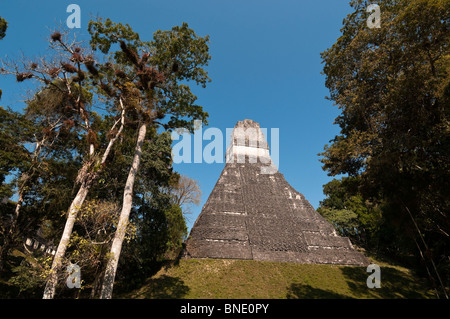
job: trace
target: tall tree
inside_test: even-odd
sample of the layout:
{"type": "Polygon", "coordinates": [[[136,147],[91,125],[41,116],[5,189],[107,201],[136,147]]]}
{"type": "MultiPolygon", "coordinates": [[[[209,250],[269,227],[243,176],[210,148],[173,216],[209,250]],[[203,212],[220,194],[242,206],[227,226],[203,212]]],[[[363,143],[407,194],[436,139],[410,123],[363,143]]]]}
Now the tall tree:
{"type": "MultiPolygon", "coordinates": [[[[324,167],[331,175],[344,174],[361,177],[361,191],[364,196],[383,199],[390,212],[386,217],[391,221],[403,219],[402,237],[411,238],[410,243],[418,243],[419,254],[426,257],[434,272],[436,282],[444,286],[438,268],[445,269],[449,267],[448,252],[450,248],[450,226],[448,213],[450,209],[450,49],[450,2],[443,0],[387,0],[378,2],[381,9],[381,28],[368,28],[367,23],[369,1],[355,0],[350,3],[354,10],[344,21],[342,35],[332,47],[322,53],[327,86],[330,91],[330,97],[339,107],[342,113],[335,119],[342,131],[325,148],[322,160],[324,167]]],[[[442,288],[443,294],[447,297],[447,292],[442,288]]]]}
{"type": "Polygon", "coordinates": [[[112,74],[109,66],[106,62],[102,64],[96,62],[92,53],[87,49],[82,47],[80,42],[75,39],[69,40],[67,35],[57,31],[50,35],[50,47],[53,53],[52,57],[43,57],[30,61],[23,59],[16,61],[3,61],[3,66],[1,70],[3,74],[14,74],[19,82],[27,80],[36,80],[60,95],[61,103],[44,105],[44,109],[55,107],[46,113],[41,112],[40,116],[44,118],[58,114],[63,117],[64,128],[77,128],[80,139],[84,141],[85,147],[79,154],[83,159],[83,164],[79,171],[75,184],[79,187],[68,210],[66,223],[55,256],[44,294],[44,298],[53,298],[59,272],[61,268],[63,259],[78,212],[87,196],[92,185],[101,172],[115,143],[120,135],[125,124],[125,109],[123,101],[125,93],[118,87],[113,97],[105,88],[109,88],[110,83],[119,77],[112,74]],[[98,144],[98,135],[93,126],[98,114],[94,111],[92,101],[94,95],[98,97],[104,96],[106,108],[100,109],[102,113],[107,112],[115,118],[108,130],[108,142],[102,146],[98,144]]]}
{"type": "Polygon", "coordinates": [[[127,81],[125,85],[129,88],[130,94],[127,117],[132,119],[136,126],[137,136],[135,151],[132,164],[126,181],[118,227],[113,241],[103,283],[101,298],[111,298],[115,276],[125,233],[133,203],[133,189],[136,177],[138,173],[145,139],[148,128],[153,129],[160,127],[169,130],[178,127],[184,127],[193,131],[194,120],[200,120],[205,123],[208,115],[200,106],[195,104],[196,97],[191,91],[188,85],[182,82],[193,81],[204,86],[209,80],[206,71],[201,67],[207,64],[210,57],[208,50],[208,37],[198,37],[192,29],[185,23],[181,26],[174,27],[169,31],[155,31],[152,41],[146,42],[141,41],[138,34],[133,31],[130,26],[112,23],[109,19],[104,21],[100,20],[89,23],[89,30],[92,36],[91,46],[95,49],[99,49],[104,53],[108,53],[112,44],[119,44],[121,50],[115,52],[114,56],[117,66],[122,67],[115,73],[120,73],[127,81]],[[170,119],[164,120],[168,114],[170,119]]]}
{"type": "MultiPolygon", "coordinates": [[[[62,261],[70,240],[71,235],[78,213],[84,202],[94,182],[98,177],[106,163],[109,155],[115,143],[121,134],[125,124],[125,107],[123,103],[123,92],[119,89],[114,97],[104,90],[109,86],[105,82],[114,80],[109,76],[109,67],[105,64],[97,64],[92,55],[87,53],[83,54],[81,47],[75,47],[66,43],[59,32],[55,32],[52,36],[52,40],[56,43],[56,47],[70,56],[70,59],[76,66],[69,63],[62,63],[63,80],[67,83],[78,83],[79,87],[88,80],[91,90],[97,89],[97,93],[104,94],[109,98],[112,99],[111,103],[112,107],[107,110],[117,118],[109,129],[108,134],[110,138],[107,144],[100,148],[97,142],[97,132],[93,131],[91,121],[95,120],[95,113],[89,111],[82,100],[84,92],[80,89],[78,94],[75,95],[66,83],[68,89],[65,93],[72,100],[86,131],[85,140],[88,147],[83,166],[80,170],[75,183],[80,185],[76,194],[68,210],[67,220],[53,262],[50,274],[45,289],[43,299],[50,299],[54,297],[56,287],[58,280],[58,273],[62,266],[62,261]],[[68,81],[66,73],[76,73],[68,81]],[[85,75],[89,73],[89,78],[85,75]]],[[[58,76],[59,72],[58,70],[55,75],[58,76]]]]}

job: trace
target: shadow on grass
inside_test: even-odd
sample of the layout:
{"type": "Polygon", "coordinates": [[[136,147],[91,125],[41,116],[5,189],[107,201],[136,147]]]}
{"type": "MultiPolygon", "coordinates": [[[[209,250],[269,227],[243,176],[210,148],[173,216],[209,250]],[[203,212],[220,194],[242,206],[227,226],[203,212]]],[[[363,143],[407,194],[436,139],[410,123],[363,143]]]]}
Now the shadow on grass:
{"type": "Polygon", "coordinates": [[[341,295],[331,291],[315,288],[309,285],[296,283],[292,283],[288,288],[287,295],[286,294],[287,299],[339,299],[348,298],[347,296],[341,295]]]}
{"type": "Polygon", "coordinates": [[[286,297],[289,299],[343,299],[347,298],[366,299],[421,299],[436,298],[426,279],[417,276],[411,273],[387,266],[381,267],[380,279],[381,283],[381,288],[368,288],[367,283],[367,279],[372,273],[366,272],[366,267],[360,267],[342,266],[340,269],[344,280],[343,284],[348,287],[340,287],[345,294],[337,293],[331,288],[328,290],[306,284],[298,283],[292,283],[287,289],[287,293],[286,297]]]}
{"type": "Polygon", "coordinates": [[[179,299],[184,297],[190,290],[190,288],[184,284],[184,281],[176,277],[172,277],[164,275],[148,280],[144,287],[136,293],[135,298],[152,299],[179,299]]]}
{"type": "Polygon", "coordinates": [[[381,288],[368,288],[366,283],[368,276],[372,274],[365,271],[367,269],[360,267],[343,267],[341,270],[347,282],[348,287],[352,290],[353,295],[357,298],[370,298],[393,299],[403,298],[414,299],[433,298],[434,296],[426,280],[412,274],[409,274],[392,267],[381,267],[380,278],[381,288]]]}

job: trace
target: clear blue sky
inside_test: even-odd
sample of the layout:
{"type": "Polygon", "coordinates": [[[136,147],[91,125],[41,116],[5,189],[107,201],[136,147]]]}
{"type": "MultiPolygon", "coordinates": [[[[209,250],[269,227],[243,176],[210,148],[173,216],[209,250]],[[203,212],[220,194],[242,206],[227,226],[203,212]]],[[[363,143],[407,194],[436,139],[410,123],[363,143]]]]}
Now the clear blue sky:
{"type": "MultiPolygon", "coordinates": [[[[332,123],[338,114],[337,108],[324,98],[329,94],[324,83],[320,53],[330,47],[339,36],[343,18],[351,11],[347,0],[188,0],[136,0],[132,1],[114,0],[81,0],[61,1],[0,0],[0,15],[8,21],[7,35],[0,43],[0,57],[18,57],[22,52],[27,56],[37,56],[46,52],[49,32],[60,24],[65,22],[70,13],[65,12],[71,2],[81,7],[81,29],[74,29],[85,35],[88,21],[92,16],[109,17],[115,22],[129,23],[138,32],[143,40],[150,40],[155,30],[167,30],[186,21],[199,36],[210,35],[211,60],[207,69],[212,80],[206,89],[200,88],[194,90],[198,97],[198,102],[210,114],[208,127],[217,127],[225,133],[225,129],[234,127],[237,121],[248,118],[257,121],[263,128],[279,128],[280,140],[279,169],[289,183],[306,197],[316,209],[323,198],[322,186],[332,179],[321,168],[318,154],[340,130],[332,123]]],[[[202,202],[189,217],[188,227],[191,227],[222,171],[224,164],[184,164],[175,165],[176,170],[198,180],[202,191],[202,202]]],[[[0,76],[0,87],[3,91],[1,105],[20,110],[27,85],[15,83],[14,78],[0,76]]]]}

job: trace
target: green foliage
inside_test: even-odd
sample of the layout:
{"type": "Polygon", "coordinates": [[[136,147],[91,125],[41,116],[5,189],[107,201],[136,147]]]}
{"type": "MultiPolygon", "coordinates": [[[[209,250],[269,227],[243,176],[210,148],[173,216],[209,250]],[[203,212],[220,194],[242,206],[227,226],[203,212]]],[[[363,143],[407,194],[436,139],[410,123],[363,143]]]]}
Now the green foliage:
{"type": "Polygon", "coordinates": [[[332,223],[341,236],[352,237],[356,235],[359,224],[357,220],[358,215],[354,213],[354,212],[350,210],[342,209],[320,208],[318,211],[325,219],[332,223]]]}
{"type": "Polygon", "coordinates": [[[147,189],[151,189],[152,186],[164,186],[168,184],[173,174],[174,174],[172,164],[172,153],[171,143],[172,145],[171,133],[165,132],[159,134],[154,130],[145,144],[145,151],[142,155],[142,166],[139,174],[143,183],[147,189]]]}
{"type": "Polygon", "coordinates": [[[39,253],[34,254],[23,258],[19,265],[15,266],[12,270],[13,274],[9,280],[9,282],[12,286],[17,287],[19,291],[18,296],[29,298],[35,298],[40,296],[40,291],[45,283],[46,277],[51,265],[51,257],[43,255],[39,253]]]}
{"type": "Polygon", "coordinates": [[[28,165],[30,155],[24,144],[31,139],[31,135],[33,132],[31,125],[22,115],[9,109],[0,108],[0,181],[2,184],[0,188],[0,198],[9,197],[12,195],[12,190],[10,185],[4,183],[7,176],[18,170],[25,170],[28,165]]]}
{"type": "MultiPolygon", "coordinates": [[[[112,44],[118,43],[119,40],[125,40],[130,42],[133,44],[133,48],[136,49],[141,43],[140,39],[138,34],[133,31],[131,27],[127,24],[123,25],[119,23],[117,24],[113,22],[108,18],[103,22],[103,18],[99,18],[96,20],[90,20],[88,24],[88,31],[92,37],[90,42],[92,49],[96,50],[100,50],[104,54],[110,53],[109,52],[112,44]]],[[[118,50],[116,54],[122,55],[118,50]]]]}
{"type": "Polygon", "coordinates": [[[171,74],[170,81],[185,80],[193,80],[205,87],[206,82],[210,81],[206,71],[198,66],[207,65],[210,58],[208,45],[209,37],[205,36],[204,38],[198,37],[192,29],[191,30],[186,22],[181,25],[173,27],[171,31],[163,31],[159,30],[154,33],[154,40],[149,44],[148,48],[150,52],[155,52],[151,55],[150,62],[162,70],[166,70],[167,73],[171,74]]]}
{"type": "Polygon", "coordinates": [[[5,265],[11,248],[23,246],[21,242],[24,236],[33,236],[45,218],[53,219],[56,225],[60,218],[60,209],[67,209],[67,200],[71,195],[73,184],[74,173],[77,169],[77,161],[72,158],[76,148],[76,137],[65,125],[65,120],[72,116],[66,115],[62,109],[66,104],[57,90],[51,86],[43,89],[28,101],[24,114],[14,112],[0,108],[1,125],[0,140],[1,147],[0,176],[2,183],[0,194],[3,200],[11,197],[14,192],[18,193],[19,202],[2,207],[1,214],[2,225],[0,233],[1,253],[1,270],[5,265]],[[8,184],[4,182],[7,175],[12,178],[8,184]]]}
{"type": "Polygon", "coordinates": [[[445,164],[445,157],[438,143],[447,141],[447,122],[448,110],[444,107],[449,100],[444,88],[449,85],[449,58],[448,51],[449,35],[447,23],[449,6],[447,1],[385,1],[381,4],[383,20],[383,27],[379,29],[370,29],[366,27],[366,1],[353,1],[354,13],[348,16],[344,23],[343,34],[333,46],[321,55],[325,63],[324,72],[327,76],[326,84],[331,94],[330,98],[340,106],[342,113],[335,121],[343,129],[332,145],[326,148],[323,161],[325,167],[332,174],[346,173],[354,174],[362,170],[367,172],[376,169],[378,173],[383,166],[385,176],[391,173],[384,164],[394,160],[400,164],[404,170],[418,171],[416,164],[424,170],[431,166],[435,160],[445,164]]]}
{"type": "Polygon", "coordinates": [[[181,248],[181,244],[187,233],[187,229],[180,207],[170,204],[169,196],[160,193],[154,196],[151,202],[140,207],[138,212],[142,217],[140,225],[139,223],[140,243],[142,248],[141,255],[146,257],[149,261],[160,261],[168,256],[175,257],[181,248]]]}
{"type": "Polygon", "coordinates": [[[202,66],[207,65],[210,58],[208,45],[209,37],[198,37],[192,29],[185,23],[180,26],[174,27],[169,31],[156,31],[153,36],[153,41],[141,41],[139,35],[127,24],[113,23],[110,19],[90,21],[88,30],[91,35],[91,47],[95,50],[99,50],[104,54],[109,54],[112,60],[116,63],[110,72],[115,69],[115,75],[120,75],[122,84],[115,86],[132,104],[131,100],[141,101],[133,107],[142,114],[145,114],[144,118],[150,117],[150,123],[169,129],[183,127],[193,130],[194,120],[200,120],[206,125],[208,115],[201,106],[194,104],[197,98],[186,83],[192,81],[203,86],[210,80],[202,66]],[[120,50],[109,52],[119,44],[120,50]],[[171,115],[169,119],[163,120],[167,115],[171,115]]]}
{"type": "Polygon", "coordinates": [[[170,259],[175,259],[179,254],[182,248],[182,244],[188,235],[186,223],[180,207],[172,204],[166,212],[167,226],[168,232],[167,237],[165,258],[170,259]]]}
{"type": "Polygon", "coordinates": [[[342,111],[335,121],[341,128],[340,134],[333,139],[322,154],[323,167],[331,175],[348,174],[359,178],[360,186],[358,191],[367,202],[382,202],[383,217],[386,222],[383,227],[395,230],[403,246],[399,251],[409,251],[417,248],[416,243],[423,244],[422,237],[429,245],[421,250],[430,250],[427,262],[432,254],[435,261],[443,267],[449,263],[447,256],[450,245],[450,227],[448,223],[450,207],[450,54],[450,31],[449,27],[450,2],[443,0],[387,0],[378,2],[381,9],[381,28],[369,29],[365,23],[369,13],[365,11],[370,1],[355,0],[350,3],[354,10],[344,21],[341,36],[332,47],[322,53],[327,86],[330,91],[330,98],[342,111]]]}
{"type": "Polygon", "coordinates": [[[387,253],[390,245],[385,242],[386,246],[380,246],[380,242],[382,242],[381,229],[388,227],[385,223],[385,217],[383,216],[382,203],[365,200],[359,191],[359,187],[360,179],[355,177],[345,177],[340,179],[335,179],[324,185],[323,189],[326,197],[320,204],[318,211],[322,216],[335,226],[340,235],[350,238],[357,245],[373,252],[378,253],[382,252],[387,253]]]}

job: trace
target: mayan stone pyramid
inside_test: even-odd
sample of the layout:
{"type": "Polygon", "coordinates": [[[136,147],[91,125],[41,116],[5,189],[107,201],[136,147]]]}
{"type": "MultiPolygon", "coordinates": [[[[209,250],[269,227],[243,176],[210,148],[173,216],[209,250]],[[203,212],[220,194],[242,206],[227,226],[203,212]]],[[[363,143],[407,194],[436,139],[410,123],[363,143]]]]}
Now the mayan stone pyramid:
{"type": "Polygon", "coordinates": [[[355,265],[367,265],[368,261],[365,256],[354,249],[349,239],[338,236],[333,226],[322,217],[303,196],[291,186],[273,164],[270,158],[268,145],[258,123],[251,120],[244,120],[237,123],[232,133],[230,145],[226,153],[227,162],[216,184],[195,223],[188,238],[184,252],[184,258],[212,258],[245,259],[302,263],[309,263],[355,265]]]}

